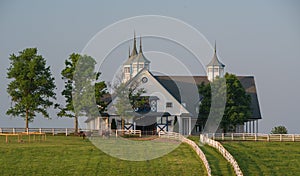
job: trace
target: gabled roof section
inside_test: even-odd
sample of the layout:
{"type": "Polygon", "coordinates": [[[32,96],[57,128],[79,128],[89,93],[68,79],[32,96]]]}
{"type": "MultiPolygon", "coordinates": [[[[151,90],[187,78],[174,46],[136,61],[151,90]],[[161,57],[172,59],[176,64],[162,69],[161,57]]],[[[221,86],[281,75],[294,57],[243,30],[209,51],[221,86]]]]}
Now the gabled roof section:
{"type": "MultiPolygon", "coordinates": [[[[145,70],[148,71],[146,68],[141,69],[133,78],[132,78],[125,83],[125,87],[129,86],[133,81],[134,80],[136,79],[136,76],[137,78],[139,74],[145,70]]],[[[110,104],[116,97],[117,99],[117,95],[115,94],[111,94],[103,96],[107,98],[105,99],[109,102],[106,103],[110,104]]]]}
{"type": "MultiPolygon", "coordinates": [[[[132,82],[136,81],[140,76],[142,74],[147,74],[152,77],[155,82],[154,83],[156,82],[158,86],[162,88],[163,92],[161,93],[165,93],[170,94],[168,95],[174,99],[174,102],[178,103],[181,108],[185,111],[189,112],[188,109],[187,109],[183,106],[182,105],[180,101],[175,97],[174,98],[174,94],[173,94],[167,89],[166,88],[166,87],[159,82],[156,78],[148,69],[144,68],[138,72],[135,76],[125,83],[125,87],[129,86],[132,82]]],[[[111,98],[111,100],[108,106],[111,106],[112,101],[116,98],[118,97],[116,95],[112,95],[111,98]]],[[[175,86],[176,88],[176,85],[175,86]]]]}

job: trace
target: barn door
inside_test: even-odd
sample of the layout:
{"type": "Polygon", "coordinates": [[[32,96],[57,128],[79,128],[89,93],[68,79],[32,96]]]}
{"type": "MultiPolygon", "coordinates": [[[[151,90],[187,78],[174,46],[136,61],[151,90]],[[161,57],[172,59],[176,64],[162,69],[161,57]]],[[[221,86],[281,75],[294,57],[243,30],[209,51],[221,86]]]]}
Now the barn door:
{"type": "Polygon", "coordinates": [[[168,132],[168,118],[167,116],[165,117],[158,117],[157,120],[157,133],[162,132],[168,132]]]}

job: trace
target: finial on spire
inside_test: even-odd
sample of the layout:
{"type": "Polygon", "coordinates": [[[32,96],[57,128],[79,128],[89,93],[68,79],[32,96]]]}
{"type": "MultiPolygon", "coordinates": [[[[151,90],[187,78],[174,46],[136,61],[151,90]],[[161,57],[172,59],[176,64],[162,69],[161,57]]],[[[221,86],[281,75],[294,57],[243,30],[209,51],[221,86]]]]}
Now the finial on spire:
{"type": "Polygon", "coordinates": [[[129,47],[129,54],[128,52],[130,58],[130,45],[129,47]]]}
{"type": "Polygon", "coordinates": [[[136,48],[136,34],[134,30],[134,48],[136,48]]]}
{"type": "Polygon", "coordinates": [[[134,30],[134,40],[133,49],[130,56],[134,56],[137,55],[136,41],[136,35],[134,30]]]}
{"type": "Polygon", "coordinates": [[[142,53],[142,37],[140,35],[140,48],[139,53],[142,53]]]}
{"type": "Polygon", "coordinates": [[[216,54],[216,41],[215,39],[215,43],[214,50],[216,54]]]}

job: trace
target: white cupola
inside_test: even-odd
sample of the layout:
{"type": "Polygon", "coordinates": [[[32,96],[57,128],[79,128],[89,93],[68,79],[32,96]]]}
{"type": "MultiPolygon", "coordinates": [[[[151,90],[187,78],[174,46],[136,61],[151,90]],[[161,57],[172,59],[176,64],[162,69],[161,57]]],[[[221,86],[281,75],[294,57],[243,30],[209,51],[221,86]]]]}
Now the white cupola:
{"type": "MultiPolygon", "coordinates": [[[[142,45],[141,36],[140,39],[140,48],[139,53],[137,52],[136,43],[136,37],[134,33],[134,40],[133,49],[131,53],[129,52],[129,57],[125,63],[123,65],[123,84],[132,78],[144,68],[148,70],[149,70],[150,66],[150,62],[144,55],[142,49],[142,45]]],[[[130,51],[130,49],[128,50],[130,51]]]]}
{"type": "Polygon", "coordinates": [[[225,65],[220,62],[217,56],[216,47],[216,43],[215,41],[214,55],[211,61],[210,62],[207,66],[207,77],[210,82],[215,81],[213,80],[217,77],[224,77],[224,69],[225,65]]]}

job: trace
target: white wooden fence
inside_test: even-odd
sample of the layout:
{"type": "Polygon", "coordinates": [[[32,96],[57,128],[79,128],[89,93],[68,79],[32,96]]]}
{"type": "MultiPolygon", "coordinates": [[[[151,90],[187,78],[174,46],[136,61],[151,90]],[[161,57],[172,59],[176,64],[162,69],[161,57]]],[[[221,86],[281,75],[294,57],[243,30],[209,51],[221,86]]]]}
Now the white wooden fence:
{"type": "Polygon", "coordinates": [[[200,142],[204,143],[202,144],[207,144],[212,147],[213,147],[219,151],[223,156],[232,166],[234,170],[236,175],[239,176],[243,176],[243,174],[238,164],[232,155],[222,146],[220,142],[214,140],[209,138],[206,136],[202,134],[200,134],[200,142]]]}
{"type": "Polygon", "coordinates": [[[178,140],[182,142],[186,143],[191,146],[196,153],[202,161],[204,165],[207,172],[208,176],[211,176],[211,169],[206,157],[202,150],[199,147],[195,142],[185,137],[178,133],[172,132],[160,132],[158,133],[160,138],[166,138],[171,139],[178,140]]]}
{"type": "MultiPolygon", "coordinates": [[[[50,134],[55,135],[59,134],[63,134],[67,136],[71,134],[69,133],[74,133],[75,131],[75,129],[73,128],[27,128],[29,129],[23,128],[0,128],[0,133],[11,133],[16,134],[14,133],[29,132],[37,132],[50,134]]],[[[87,131],[84,129],[79,129],[82,131],[87,131]]]]}
{"type": "Polygon", "coordinates": [[[116,130],[116,138],[118,136],[118,132],[119,133],[127,135],[139,135],[137,136],[141,137],[142,131],[140,130],[116,130]]]}
{"type": "Polygon", "coordinates": [[[263,141],[276,142],[274,141],[283,142],[300,142],[300,134],[272,134],[254,133],[211,133],[207,134],[204,135],[207,135],[205,136],[214,140],[224,141],[228,140],[233,141],[263,141]]]}

